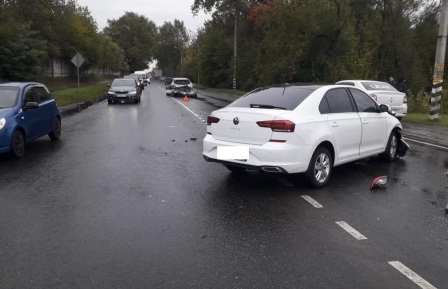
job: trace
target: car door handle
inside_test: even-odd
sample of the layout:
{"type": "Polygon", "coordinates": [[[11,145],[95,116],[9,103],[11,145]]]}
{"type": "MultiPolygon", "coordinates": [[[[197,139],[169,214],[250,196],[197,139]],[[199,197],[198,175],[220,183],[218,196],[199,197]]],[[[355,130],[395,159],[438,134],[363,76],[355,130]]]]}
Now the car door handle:
{"type": "Polygon", "coordinates": [[[362,120],[363,125],[364,124],[368,124],[368,121],[366,120],[362,120]]]}
{"type": "Polygon", "coordinates": [[[333,122],[332,124],[331,122],[331,127],[338,127],[338,123],[337,122],[333,122]]]}

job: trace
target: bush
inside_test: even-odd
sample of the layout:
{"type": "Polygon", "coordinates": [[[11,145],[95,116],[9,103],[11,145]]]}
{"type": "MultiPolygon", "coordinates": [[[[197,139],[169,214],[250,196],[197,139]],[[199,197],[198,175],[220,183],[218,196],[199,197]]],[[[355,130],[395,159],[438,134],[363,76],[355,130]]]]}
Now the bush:
{"type": "MultiPolygon", "coordinates": [[[[410,89],[407,93],[408,99],[408,112],[411,113],[429,113],[430,93],[420,90],[415,96],[410,89]]],[[[448,91],[444,90],[443,89],[443,93],[441,103],[441,108],[440,113],[443,114],[447,114],[448,112],[448,91]]]]}

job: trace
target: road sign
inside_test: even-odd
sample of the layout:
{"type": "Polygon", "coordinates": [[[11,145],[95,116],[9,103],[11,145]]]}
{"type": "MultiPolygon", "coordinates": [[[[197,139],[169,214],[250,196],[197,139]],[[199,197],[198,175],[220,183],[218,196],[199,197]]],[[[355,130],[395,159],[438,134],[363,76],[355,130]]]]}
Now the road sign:
{"type": "Polygon", "coordinates": [[[72,63],[78,68],[83,64],[84,60],[84,59],[78,52],[71,60],[72,63]]]}

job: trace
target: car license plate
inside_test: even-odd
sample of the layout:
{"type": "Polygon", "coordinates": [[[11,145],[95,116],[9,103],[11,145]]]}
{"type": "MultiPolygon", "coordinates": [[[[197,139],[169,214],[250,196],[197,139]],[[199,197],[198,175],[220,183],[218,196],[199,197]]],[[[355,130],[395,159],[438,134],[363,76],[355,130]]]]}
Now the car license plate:
{"type": "Polygon", "coordinates": [[[218,146],[217,149],[217,159],[222,160],[248,160],[249,158],[249,147],[247,146],[218,146]]]}

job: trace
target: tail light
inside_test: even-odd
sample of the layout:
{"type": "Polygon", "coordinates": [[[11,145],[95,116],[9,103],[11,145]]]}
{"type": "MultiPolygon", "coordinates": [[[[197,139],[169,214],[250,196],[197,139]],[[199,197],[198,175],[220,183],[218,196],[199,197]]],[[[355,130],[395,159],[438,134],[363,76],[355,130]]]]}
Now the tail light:
{"type": "Polygon", "coordinates": [[[377,101],[377,95],[373,94],[369,94],[370,97],[376,101],[377,101]]]}
{"type": "Polygon", "coordinates": [[[294,132],[295,128],[295,124],[292,122],[288,120],[270,120],[268,121],[261,121],[257,122],[257,125],[261,127],[267,128],[271,128],[273,132],[294,132]]]}
{"type": "Polygon", "coordinates": [[[405,94],[403,99],[403,103],[407,103],[408,101],[407,95],[405,94]]]}
{"type": "Polygon", "coordinates": [[[211,115],[210,114],[207,118],[207,125],[211,125],[213,123],[217,123],[221,120],[220,119],[211,115]]]}

